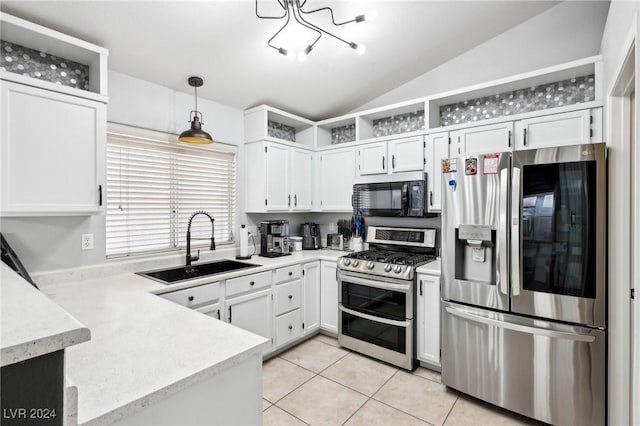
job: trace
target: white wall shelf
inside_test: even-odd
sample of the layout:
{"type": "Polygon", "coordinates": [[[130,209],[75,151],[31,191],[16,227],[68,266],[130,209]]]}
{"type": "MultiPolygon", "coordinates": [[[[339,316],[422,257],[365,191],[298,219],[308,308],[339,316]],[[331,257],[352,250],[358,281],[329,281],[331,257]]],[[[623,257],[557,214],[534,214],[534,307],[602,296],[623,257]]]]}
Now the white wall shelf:
{"type": "Polygon", "coordinates": [[[315,148],[315,122],[266,105],[261,105],[245,111],[245,142],[251,142],[259,140],[269,140],[277,142],[289,142],[310,148],[315,148]],[[271,136],[269,130],[269,121],[295,128],[295,142],[282,138],[271,136]]]}
{"type": "Polygon", "coordinates": [[[317,127],[316,129],[317,133],[316,139],[318,148],[332,146],[342,145],[342,144],[356,141],[358,128],[357,118],[357,114],[351,114],[349,115],[343,116],[336,118],[321,121],[316,123],[317,127]],[[338,129],[352,125],[353,129],[353,140],[348,140],[344,142],[340,142],[334,143],[332,135],[333,129],[338,129]]]}
{"type": "Polygon", "coordinates": [[[3,71],[0,75],[2,79],[80,97],[107,103],[107,68],[108,50],[90,43],[4,13],[0,12],[0,39],[6,41],[83,64],[89,66],[89,89],[85,90],[64,86],[47,81],[7,71],[3,71]]]}

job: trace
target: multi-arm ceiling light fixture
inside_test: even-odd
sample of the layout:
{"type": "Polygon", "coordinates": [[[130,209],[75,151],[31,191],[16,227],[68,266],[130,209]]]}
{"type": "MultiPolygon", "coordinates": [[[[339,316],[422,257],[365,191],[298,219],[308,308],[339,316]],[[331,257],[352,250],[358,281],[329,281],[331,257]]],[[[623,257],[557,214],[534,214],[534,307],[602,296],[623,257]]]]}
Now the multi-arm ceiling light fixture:
{"type": "Polygon", "coordinates": [[[306,20],[304,16],[323,11],[328,11],[334,26],[339,26],[354,22],[357,23],[374,20],[377,15],[375,11],[368,12],[366,15],[358,15],[353,19],[342,22],[336,22],[333,11],[330,7],[323,7],[311,10],[303,10],[308,0],[276,0],[281,8],[284,10],[281,15],[273,16],[260,15],[258,8],[258,0],[256,0],[256,17],[263,19],[285,19],[284,25],[267,41],[268,46],[276,50],[281,54],[291,59],[295,58],[296,54],[293,50],[285,48],[281,46],[275,46],[272,42],[289,24],[292,18],[303,27],[313,31],[316,35],[314,40],[303,49],[297,56],[300,61],[304,61],[315,45],[320,39],[323,34],[330,36],[344,43],[353,49],[359,54],[365,53],[365,46],[354,42],[350,42],[306,20]]]}

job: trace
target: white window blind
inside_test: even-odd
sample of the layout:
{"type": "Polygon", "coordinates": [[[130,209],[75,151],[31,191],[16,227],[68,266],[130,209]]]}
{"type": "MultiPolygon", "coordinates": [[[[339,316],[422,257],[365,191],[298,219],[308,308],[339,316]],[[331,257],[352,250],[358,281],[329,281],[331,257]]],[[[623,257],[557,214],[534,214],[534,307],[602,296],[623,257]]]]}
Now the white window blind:
{"type": "MultiPolygon", "coordinates": [[[[109,133],[107,141],[107,180],[106,255],[110,257],[157,251],[176,250],[185,246],[188,220],[195,211],[206,211],[214,218],[216,245],[232,242],[235,223],[236,197],[235,189],[236,177],[236,156],[234,150],[211,147],[192,146],[169,142],[176,136],[170,135],[157,139],[109,133]]],[[[191,229],[192,247],[209,247],[211,234],[211,222],[205,215],[199,215],[194,218],[191,229]]]]}

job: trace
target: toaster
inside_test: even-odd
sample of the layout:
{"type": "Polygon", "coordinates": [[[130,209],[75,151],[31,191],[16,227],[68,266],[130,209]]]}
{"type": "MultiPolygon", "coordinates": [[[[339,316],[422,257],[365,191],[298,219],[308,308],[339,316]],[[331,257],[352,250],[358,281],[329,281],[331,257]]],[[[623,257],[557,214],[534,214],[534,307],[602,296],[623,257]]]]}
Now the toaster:
{"type": "Polygon", "coordinates": [[[343,235],[338,233],[330,233],[328,234],[327,235],[327,248],[337,250],[343,250],[344,245],[343,244],[343,235]]]}

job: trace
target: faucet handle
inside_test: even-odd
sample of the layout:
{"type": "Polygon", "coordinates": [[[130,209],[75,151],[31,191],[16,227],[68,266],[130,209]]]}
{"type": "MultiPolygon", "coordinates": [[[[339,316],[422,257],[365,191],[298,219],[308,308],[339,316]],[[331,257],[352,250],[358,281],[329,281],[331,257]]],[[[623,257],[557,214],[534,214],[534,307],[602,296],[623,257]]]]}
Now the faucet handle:
{"type": "Polygon", "coordinates": [[[198,261],[199,259],[199,254],[200,250],[198,248],[197,253],[197,255],[193,256],[190,255],[191,259],[191,261],[198,261]]]}

